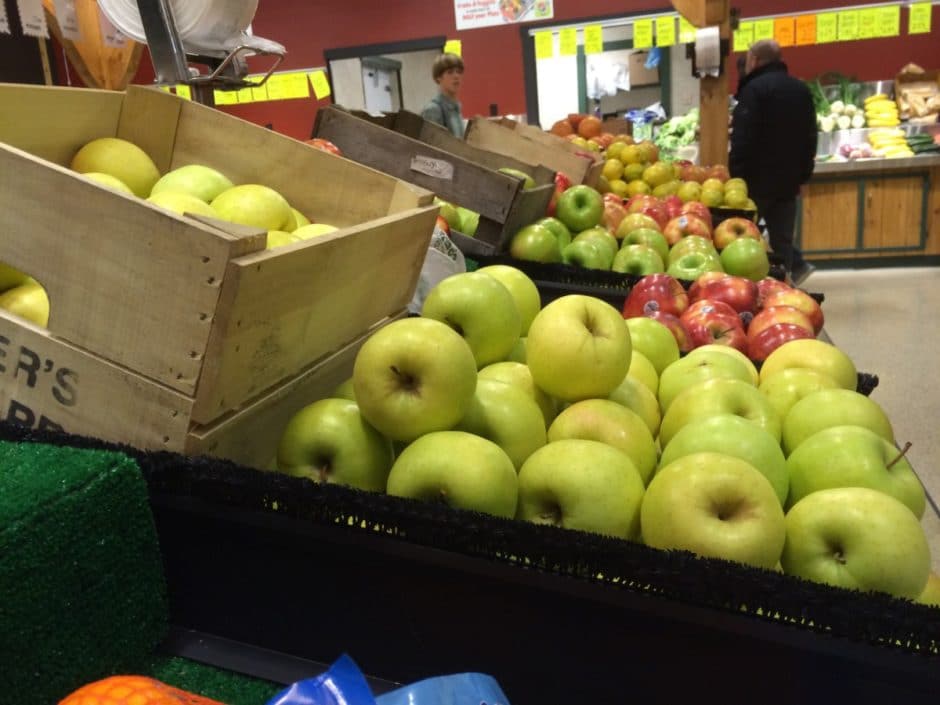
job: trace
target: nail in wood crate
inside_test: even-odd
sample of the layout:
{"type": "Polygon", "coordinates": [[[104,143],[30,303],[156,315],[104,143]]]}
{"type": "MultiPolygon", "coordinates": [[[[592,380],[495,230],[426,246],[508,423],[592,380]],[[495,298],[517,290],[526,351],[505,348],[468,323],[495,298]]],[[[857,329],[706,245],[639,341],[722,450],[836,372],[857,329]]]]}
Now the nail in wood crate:
{"type": "MultiPolygon", "coordinates": [[[[315,362],[339,350],[379,322],[402,311],[413,295],[438,210],[429,192],[247,122],[151,88],[131,87],[126,93],[0,84],[0,259],[31,274],[48,290],[52,307],[46,337],[73,351],[84,351],[114,366],[114,374],[132,372],[122,387],[127,394],[152,382],[161,386],[162,407],[178,424],[206,425],[308,369],[315,362]],[[91,139],[107,136],[127,138],[149,153],[162,173],[193,162],[221,170],[236,184],[261,183],[276,189],[295,207],[313,219],[340,227],[334,234],[265,251],[266,233],[213,220],[178,216],[135,197],[108,190],[66,168],[75,152],[91,139]]],[[[29,377],[15,351],[7,350],[0,376],[4,417],[29,377]]],[[[43,380],[55,380],[56,369],[69,366],[49,354],[40,360],[43,380]]],[[[80,400],[86,383],[66,376],[80,400]]],[[[33,409],[38,424],[42,406],[33,409]]]]}
{"type": "Polygon", "coordinates": [[[404,111],[375,118],[353,114],[339,107],[331,106],[318,111],[314,129],[315,136],[330,140],[349,158],[411,183],[431,190],[441,198],[479,213],[481,217],[474,238],[487,252],[505,251],[514,234],[522,227],[544,216],[549,201],[554,192],[554,172],[545,166],[490,152],[470,145],[417,115],[404,111]],[[514,168],[531,175],[537,186],[528,190],[522,189],[522,180],[496,171],[504,167],[514,168]]]}
{"type": "Polygon", "coordinates": [[[603,166],[603,160],[598,153],[590,152],[560,137],[533,126],[525,125],[506,118],[496,121],[477,116],[469,121],[465,136],[468,144],[503,155],[512,155],[524,161],[543,164],[555,171],[561,171],[575,184],[597,185],[603,166]]]}

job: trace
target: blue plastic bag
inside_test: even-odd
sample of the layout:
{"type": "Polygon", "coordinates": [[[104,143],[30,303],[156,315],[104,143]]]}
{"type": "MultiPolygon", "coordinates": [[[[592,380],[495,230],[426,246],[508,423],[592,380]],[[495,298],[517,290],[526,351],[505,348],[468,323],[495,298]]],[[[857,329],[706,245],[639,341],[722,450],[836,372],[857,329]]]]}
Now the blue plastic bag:
{"type": "Polygon", "coordinates": [[[426,679],[384,694],[376,698],[377,705],[509,705],[509,701],[493,677],[479,673],[463,673],[426,679]]]}
{"type": "Polygon", "coordinates": [[[348,655],[343,654],[327,671],[315,677],[296,682],[270,699],[266,705],[375,705],[375,700],[363,673],[348,655]]]}

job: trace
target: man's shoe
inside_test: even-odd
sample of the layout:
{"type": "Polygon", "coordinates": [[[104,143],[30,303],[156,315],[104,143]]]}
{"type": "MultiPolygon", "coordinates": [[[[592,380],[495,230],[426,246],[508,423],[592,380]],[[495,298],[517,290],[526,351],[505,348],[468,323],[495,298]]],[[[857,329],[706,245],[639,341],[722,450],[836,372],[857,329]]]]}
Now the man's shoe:
{"type": "Polygon", "coordinates": [[[794,286],[800,286],[812,273],[816,271],[816,267],[808,262],[804,261],[795,267],[791,273],[791,277],[794,286]]]}

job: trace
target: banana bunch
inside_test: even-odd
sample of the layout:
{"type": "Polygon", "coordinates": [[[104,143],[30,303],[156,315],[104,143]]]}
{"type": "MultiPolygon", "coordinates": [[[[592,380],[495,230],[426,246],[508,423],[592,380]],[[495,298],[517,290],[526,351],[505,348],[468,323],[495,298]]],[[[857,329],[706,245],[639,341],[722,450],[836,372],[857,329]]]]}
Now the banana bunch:
{"type": "Polygon", "coordinates": [[[896,128],[894,129],[881,129],[871,131],[868,136],[868,140],[877,156],[881,156],[885,158],[893,158],[908,157],[915,156],[907,142],[906,134],[903,129],[896,128]]]}
{"type": "Polygon", "coordinates": [[[864,106],[866,121],[869,127],[893,127],[900,124],[898,109],[896,103],[889,98],[884,94],[877,94],[865,99],[864,106]]]}

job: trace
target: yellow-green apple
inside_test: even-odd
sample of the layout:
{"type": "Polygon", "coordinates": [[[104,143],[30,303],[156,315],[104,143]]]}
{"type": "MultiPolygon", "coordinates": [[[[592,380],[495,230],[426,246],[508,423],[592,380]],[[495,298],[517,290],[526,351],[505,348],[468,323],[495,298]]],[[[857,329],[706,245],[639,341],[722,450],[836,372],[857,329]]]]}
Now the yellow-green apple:
{"type": "Polygon", "coordinates": [[[622,405],[606,399],[588,399],[573,404],[560,412],[548,430],[548,442],[552,443],[567,439],[578,439],[598,441],[619,449],[630,458],[644,484],[648,483],[657,464],[657,453],[655,441],[647,425],[638,414],[622,405]]]}
{"type": "Polygon", "coordinates": [[[689,302],[687,293],[678,280],[667,274],[654,274],[645,276],[632,287],[624,303],[623,318],[629,318],[647,315],[654,311],[660,311],[678,316],[688,307],[689,302]]]}
{"type": "Polygon", "coordinates": [[[723,191],[713,188],[705,188],[704,184],[699,200],[708,207],[721,207],[723,200],[723,191]]]}
{"type": "Polygon", "coordinates": [[[724,183],[720,180],[709,174],[705,181],[702,182],[703,190],[715,190],[719,191],[723,193],[724,189],[724,183]]]}
{"type": "Polygon", "coordinates": [[[535,221],[535,224],[547,228],[553,232],[558,240],[559,246],[562,249],[571,242],[571,233],[565,224],[555,217],[545,217],[535,221]]]}
{"type": "Polygon", "coordinates": [[[781,561],[785,573],[813,581],[853,590],[884,592],[901,598],[916,599],[924,591],[930,571],[929,547],[922,528],[916,516],[902,503],[885,493],[862,487],[846,487],[818,491],[808,495],[794,505],[786,515],[786,541],[781,561]]]}
{"type": "Polygon", "coordinates": [[[667,241],[670,245],[674,245],[683,238],[692,235],[704,238],[710,240],[712,236],[711,229],[707,223],[695,216],[687,213],[671,219],[663,229],[663,233],[667,241]]]}
{"type": "Polygon", "coordinates": [[[692,349],[686,333],[677,315],[657,310],[653,310],[645,316],[663,324],[673,335],[677,343],[680,353],[687,353],[692,349]]]}
{"type": "Polygon", "coordinates": [[[536,184],[533,178],[528,174],[520,170],[508,167],[503,167],[498,169],[499,172],[516,178],[522,181],[523,190],[528,190],[534,188],[536,184]]]}
{"type": "Polygon", "coordinates": [[[931,571],[926,585],[920,596],[914,601],[918,603],[936,607],[940,607],[940,575],[931,571]]]}
{"type": "Polygon", "coordinates": [[[317,401],[303,408],[293,415],[282,433],[277,452],[277,466],[280,471],[288,474],[305,477],[321,483],[341,484],[369,491],[384,492],[394,456],[391,443],[363,418],[356,403],[347,399],[330,398],[317,401]]]}
{"type": "Polygon", "coordinates": [[[676,194],[683,202],[697,201],[702,193],[701,184],[695,181],[685,180],[679,187],[676,194]]]}
{"type": "Polygon", "coordinates": [[[799,326],[815,337],[815,333],[812,322],[803,312],[790,306],[778,305],[776,306],[762,308],[753,318],[747,328],[748,339],[752,340],[769,327],[779,324],[790,324],[799,326]]]}
{"type": "Polygon", "coordinates": [[[177,168],[163,175],[152,188],[151,195],[166,191],[182,192],[196,197],[205,202],[209,203],[224,191],[235,186],[232,182],[220,172],[212,168],[196,164],[192,164],[177,168]]]}
{"type": "Polygon", "coordinates": [[[734,348],[723,345],[711,344],[706,344],[689,351],[688,355],[693,356],[698,354],[716,352],[720,354],[724,354],[729,355],[740,361],[749,371],[751,381],[755,386],[759,385],[760,379],[758,370],[751,360],[742,352],[734,348]]]}
{"type": "Polygon", "coordinates": [[[646,245],[653,248],[665,263],[669,253],[669,246],[661,232],[651,228],[638,228],[631,231],[625,235],[621,241],[621,249],[625,248],[631,245],[646,245]]]}
{"type": "Polygon", "coordinates": [[[835,426],[854,425],[865,427],[891,443],[895,441],[892,425],[884,411],[876,402],[861,393],[840,388],[816,390],[793,404],[783,421],[782,443],[784,452],[788,455],[795,451],[802,442],[821,430],[835,426]]]}
{"type": "Polygon", "coordinates": [[[585,240],[594,242],[607,249],[610,255],[611,262],[620,248],[620,242],[603,227],[598,226],[580,232],[574,237],[573,242],[585,240]]]}
{"type": "Polygon", "coordinates": [[[28,277],[25,282],[0,293],[0,307],[6,311],[42,327],[47,327],[50,311],[50,304],[48,296],[44,288],[35,280],[28,277]]]}
{"type": "Polygon", "coordinates": [[[581,184],[568,188],[558,198],[555,217],[562,221],[571,232],[580,232],[599,225],[603,212],[603,200],[601,194],[589,186],[581,184]]]}
{"type": "Polygon", "coordinates": [[[669,217],[664,205],[658,197],[648,194],[639,194],[630,198],[626,204],[628,215],[636,213],[646,215],[656,222],[658,229],[663,230],[668,222],[669,217]]]}
{"type": "Polygon", "coordinates": [[[513,386],[522,391],[533,399],[542,413],[544,423],[547,428],[555,417],[558,411],[556,401],[541,389],[536,386],[528,366],[522,362],[508,361],[504,361],[491,364],[479,370],[477,382],[485,380],[500,382],[513,386]]]}
{"type": "Polygon", "coordinates": [[[725,272],[750,279],[756,282],[768,275],[770,265],[765,246],[762,240],[756,240],[749,238],[738,238],[724,247],[720,254],[721,265],[725,272]]]}
{"type": "Polygon", "coordinates": [[[655,395],[643,384],[634,378],[628,375],[608,397],[609,400],[617,403],[633,411],[644,421],[654,438],[658,435],[661,419],[661,412],[655,395]]]}
{"type": "Polygon", "coordinates": [[[746,327],[751,320],[750,316],[758,309],[758,288],[756,283],[746,278],[719,272],[709,272],[698,278],[689,289],[690,304],[701,299],[709,299],[715,301],[720,301],[729,305],[742,316],[742,320],[746,327]]]}
{"type": "Polygon", "coordinates": [[[356,356],[353,373],[353,385],[355,397],[363,416],[385,436],[394,440],[411,441],[426,433],[451,428],[460,421],[472,401],[477,381],[477,367],[472,351],[466,341],[447,325],[433,319],[414,317],[390,323],[373,334],[364,344],[356,356]]]}
{"type": "Polygon", "coordinates": [[[672,363],[679,359],[679,348],[675,338],[667,327],[658,321],[642,316],[625,319],[625,324],[629,330],[633,350],[642,353],[653,365],[658,376],[662,374],[663,370],[672,363]]]}
{"type": "Polygon", "coordinates": [[[817,339],[793,340],[785,343],[768,355],[760,370],[762,380],[781,369],[794,367],[814,369],[833,378],[842,389],[857,390],[858,380],[856,368],[849,356],[832,344],[817,339]]]}
{"type": "Polygon", "coordinates": [[[741,238],[750,238],[758,241],[762,240],[760,231],[755,223],[747,218],[739,217],[733,217],[720,222],[714,229],[713,237],[715,244],[719,251],[724,249],[728,245],[735,240],[741,238]]]}
{"type": "Polygon", "coordinates": [[[701,166],[695,165],[690,162],[688,163],[681,163],[680,168],[680,178],[684,181],[690,181],[698,183],[699,185],[706,179],[705,168],[701,166]]]}
{"type": "Polygon", "coordinates": [[[355,401],[355,395],[353,383],[353,378],[349,377],[335,388],[330,395],[331,398],[337,398],[355,401]]]}
{"type": "Polygon", "coordinates": [[[826,428],[805,439],[789,456],[786,461],[791,480],[790,504],[794,504],[807,495],[820,490],[841,487],[865,487],[887,493],[904,504],[920,519],[923,515],[926,507],[925,492],[918,478],[903,454],[897,447],[869,429],[859,426],[846,425],[826,428]]]}
{"type": "Polygon", "coordinates": [[[661,409],[667,410],[674,399],[685,390],[707,380],[716,379],[733,379],[742,381],[753,386],[750,370],[743,362],[732,356],[716,351],[701,351],[697,354],[685,356],[668,366],[660,375],[658,393],[661,409]]]}
{"type": "Polygon", "coordinates": [[[736,209],[745,209],[749,200],[747,193],[740,189],[730,189],[726,186],[723,196],[723,203],[724,207],[736,209]]]}
{"type": "Polygon", "coordinates": [[[83,174],[84,177],[109,188],[113,190],[132,195],[134,195],[133,191],[119,179],[109,174],[97,172],[88,172],[83,174]]]}
{"type": "Polygon", "coordinates": [[[822,330],[824,323],[824,314],[821,306],[813,297],[801,289],[792,288],[786,291],[774,292],[763,301],[763,308],[769,308],[779,306],[790,306],[804,313],[810,321],[816,334],[822,330]]]}
{"type": "Polygon", "coordinates": [[[704,273],[710,271],[722,271],[722,265],[716,257],[700,252],[690,252],[681,256],[667,267],[667,274],[677,279],[688,281],[693,281],[704,273]]]}
{"type": "Polygon", "coordinates": [[[611,267],[611,271],[638,276],[665,272],[665,266],[661,257],[653,247],[643,244],[630,244],[622,247],[614,257],[611,267]]]}
{"type": "Polygon", "coordinates": [[[30,279],[29,275],[3,262],[0,262],[0,293],[7,290],[25,283],[30,279]]]}
{"type": "Polygon", "coordinates": [[[621,222],[615,232],[615,237],[622,240],[630,233],[636,230],[645,229],[654,230],[661,233],[662,229],[658,222],[650,216],[640,213],[629,213],[621,222]]]}
{"type": "Polygon", "coordinates": [[[530,224],[520,229],[512,238],[509,250],[512,257],[521,260],[554,263],[562,261],[562,248],[554,232],[544,225],[530,224]]]}
{"type": "Polygon", "coordinates": [[[776,323],[766,328],[759,333],[748,337],[748,348],[747,353],[748,357],[757,362],[765,360],[775,350],[789,341],[807,339],[812,339],[816,336],[804,326],[790,323],[776,323]]]}
{"type": "Polygon", "coordinates": [[[480,214],[477,212],[458,205],[457,208],[460,220],[458,231],[471,237],[474,236],[479,224],[480,214]]]}
{"type": "Polygon", "coordinates": [[[149,196],[154,185],[160,179],[160,172],[149,155],[134,143],[119,138],[103,137],[91,141],[82,146],[71,160],[70,169],[80,173],[96,172],[108,174],[116,178],[129,187],[137,197],[145,198],[149,196]]]}
{"type": "Polygon", "coordinates": [[[440,204],[440,214],[447,222],[448,226],[453,230],[460,230],[461,221],[460,220],[460,214],[457,207],[453,204],[435,197],[435,203],[440,204]]]}
{"type": "Polygon", "coordinates": [[[395,460],[388,478],[387,491],[389,495],[433,502],[442,502],[459,509],[470,510],[507,518],[515,517],[518,495],[518,482],[516,470],[507,454],[495,443],[479,436],[461,431],[436,431],[421,436],[407,446],[395,460]]]}
{"type": "Polygon", "coordinates": [[[748,190],[746,182],[743,178],[738,177],[734,178],[729,178],[725,180],[724,185],[725,190],[740,190],[747,194],[748,190]]]}
{"type": "Polygon", "coordinates": [[[541,299],[538,289],[532,279],[519,269],[511,266],[498,264],[478,268],[477,272],[493,277],[507,288],[512,296],[520,315],[521,321],[521,335],[525,336],[532,321],[541,307],[541,299]]]}
{"type": "Polygon", "coordinates": [[[630,366],[627,375],[633,377],[647,386],[654,395],[658,392],[658,374],[655,367],[649,359],[639,351],[634,348],[632,351],[630,366]]]}
{"type": "Polygon", "coordinates": [[[478,378],[475,394],[464,416],[453,429],[475,434],[492,441],[504,450],[517,470],[529,455],[546,443],[546,426],[542,412],[532,397],[516,387],[497,381],[478,378]]]}
{"type": "Polygon", "coordinates": [[[674,179],[674,173],[671,165],[664,162],[657,162],[644,169],[642,179],[652,187],[660,186],[674,179]]]}
{"type": "Polygon", "coordinates": [[[567,401],[605,397],[619,385],[629,370],[632,351],[629,333],[618,311],[609,304],[595,297],[573,294],[556,299],[543,308],[532,323],[526,341],[526,360],[536,384],[552,396],[567,401]]]}
{"type": "Polygon", "coordinates": [[[285,231],[272,230],[267,232],[266,249],[273,249],[300,241],[290,233],[285,231]]]}
{"type": "MultiPolygon", "coordinates": [[[[666,262],[667,266],[672,264],[678,259],[686,254],[694,252],[699,252],[717,258],[717,252],[710,240],[698,236],[690,235],[670,247],[666,262]]],[[[717,275],[722,272],[716,272],[717,275]]]]}
{"type": "Polygon", "coordinates": [[[573,240],[562,252],[562,260],[565,264],[574,265],[589,269],[610,270],[613,258],[606,246],[594,240],[573,240]]]}
{"type": "Polygon", "coordinates": [[[701,419],[718,414],[731,414],[741,417],[765,430],[779,443],[781,436],[781,420],[766,398],[750,383],[735,379],[717,378],[701,382],[686,389],[675,397],[664,413],[660,429],[659,438],[661,446],[666,446],[677,432],[684,426],[697,422],[701,419]]]}
{"type": "Polygon", "coordinates": [[[299,227],[291,232],[295,240],[306,240],[335,232],[339,229],[335,226],[324,223],[313,223],[299,227]]]}
{"type": "Polygon", "coordinates": [[[181,215],[190,214],[219,218],[220,214],[210,205],[196,197],[185,193],[169,191],[162,191],[145,199],[153,204],[181,215]]]}
{"type": "Polygon", "coordinates": [[[702,556],[729,560],[772,570],[782,554],[786,533],[785,517],[776,493],[767,478],[749,463],[736,457],[714,452],[700,452],[682,456],[659,469],[647,489],[641,510],[641,531],[644,542],[651,547],[669,550],[686,550],[702,556]]]}
{"type": "Polygon", "coordinates": [[[738,458],[749,463],[768,479],[782,507],[787,500],[790,484],[787,461],[783,454],[778,441],[764,429],[742,417],[731,414],[718,414],[689,423],[678,431],[664,448],[658,466],[663,467],[683,456],[701,452],[714,452],[738,458]]]}
{"type": "Polygon", "coordinates": [[[711,227],[712,227],[713,223],[711,212],[708,206],[703,203],[699,200],[684,203],[679,213],[692,215],[699,218],[711,227]]]}
{"type": "Polygon", "coordinates": [[[526,337],[522,336],[515,344],[510,352],[506,357],[506,361],[513,361],[525,364],[526,362],[526,337]]]}
{"type": "Polygon", "coordinates": [[[519,503],[517,517],[522,520],[630,539],[635,538],[638,530],[640,509],[644,492],[643,483],[633,463],[625,453],[607,444],[591,440],[567,439],[550,443],[532,454],[519,472],[519,503]]]}
{"type": "Polygon", "coordinates": [[[211,204],[221,219],[248,226],[269,230],[283,230],[292,231],[296,225],[289,203],[276,191],[266,186],[257,184],[243,184],[227,189],[213,199],[211,204]]]}
{"type": "Polygon", "coordinates": [[[422,307],[422,316],[440,321],[451,327],[465,339],[473,352],[478,368],[505,359],[519,338],[521,329],[521,317],[513,296],[506,287],[495,278],[476,272],[463,272],[443,279],[429,292],[422,307]]]}
{"type": "Polygon", "coordinates": [[[831,377],[815,370],[803,368],[789,368],[779,370],[773,374],[766,377],[759,382],[759,389],[768,399],[777,412],[781,419],[785,419],[791,408],[797,401],[810,394],[819,390],[837,388],[837,384],[831,377]]]}
{"type": "Polygon", "coordinates": [[[294,218],[295,229],[298,229],[312,223],[302,212],[292,206],[291,211],[294,218]]]}
{"type": "Polygon", "coordinates": [[[729,305],[723,302],[706,299],[700,299],[695,302],[680,316],[680,320],[688,335],[690,343],[694,349],[701,346],[713,344],[731,347],[744,352],[747,348],[747,339],[743,324],[737,312],[729,305]]]}

